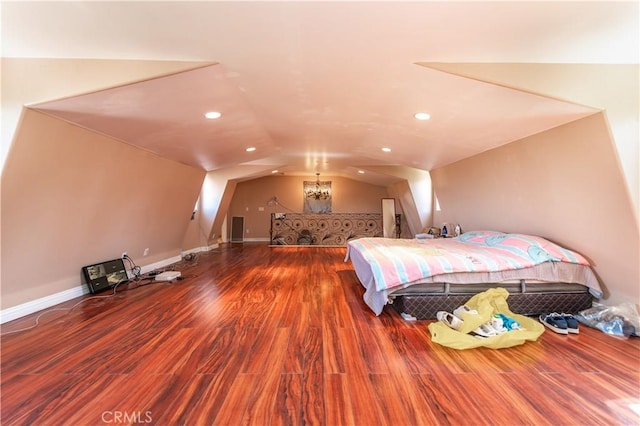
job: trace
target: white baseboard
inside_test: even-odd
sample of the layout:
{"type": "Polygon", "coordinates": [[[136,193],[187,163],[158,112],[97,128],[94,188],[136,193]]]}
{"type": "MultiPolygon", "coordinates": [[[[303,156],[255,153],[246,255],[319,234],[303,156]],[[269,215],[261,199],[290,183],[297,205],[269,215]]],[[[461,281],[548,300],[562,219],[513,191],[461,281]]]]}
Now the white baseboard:
{"type": "Polygon", "coordinates": [[[83,295],[89,293],[89,289],[87,285],[79,285],[79,286],[54,294],[5,309],[0,311],[0,324],[17,319],[22,317],[51,307],[83,295]]]}
{"type": "MultiPolygon", "coordinates": [[[[149,272],[166,266],[180,261],[183,259],[179,254],[178,256],[173,256],[173,257],[149,264],[141,267],[140,274],[144,274],[149,272]]],[[[129,278],[133,278],[130,275],[129,278]]]]}
{"type": "Polygon", "coordinates": [[[197,247],[192,249],[186,250],[182,252],[183,256],[185,254],[197,253],[205,251],[209,251],[220,247],[218,243],[213,243],[212,245],[206,246],[197,247]]]}
{"type": "MultiPolygon", "coordinates": [[[[89,287],[85,284],[81,284],[73,288],[18,305],[4,309],[0,311],[0,324],[14,320],[65,302],[89,293],[89,287]]],[[[175,256],[147,265],[141,267],[141,273],[143,274],[166,266],[178,262],[182,260],[181,256],[175,256]]],[[[219,247],[215,244],[207,247],[199,247],[182,253],[195,253],[214,249],[219,247]]]]}

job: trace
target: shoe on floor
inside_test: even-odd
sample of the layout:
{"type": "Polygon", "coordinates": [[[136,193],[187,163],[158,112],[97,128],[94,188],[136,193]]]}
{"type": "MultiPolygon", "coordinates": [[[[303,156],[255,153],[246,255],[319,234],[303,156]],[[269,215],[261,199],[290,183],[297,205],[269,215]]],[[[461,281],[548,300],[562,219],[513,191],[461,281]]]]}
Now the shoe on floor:
{"type": "Polygon", "coordinates": [[[436,313],[436,318],[440,321],[444,323],[451,328],[455,330],[459,330],[463,323],[463,321],[454,315],[448,312],[444,311],[440,311],[436,313]]]}
{"type": "Polygon", "coordinates": [[[461,319],[463,318],[463,313],[474,314],[478,314],[478,311],[474,309],[470,309],[467,305],[462,305],[454,310],[453,313],[455,316],[461,319]]]}
{"type": "Polygon", "coordinates": [[[562,315],[555,313],[551,313],[546,315],[544,314],[540,315],[539,318],[540,322],[546,327],[559,334],[568,334],[567,322],[562,315]]]}
{"type": "Polygon", "coordinates": [[[566,322],[567,324],[567,329],[568,333],[579,334],[579,325],[577,319],[571,314],[567,314],[563,313],[561,314],[560,314],[566,322]]]}
{"type": "Polygon", "coordinates": [[[485,323],[480,326],[474,330],[473,329],[473,333],[477,336],[484,337],[491,337],[500,334],[490,323],[485,323]]]}

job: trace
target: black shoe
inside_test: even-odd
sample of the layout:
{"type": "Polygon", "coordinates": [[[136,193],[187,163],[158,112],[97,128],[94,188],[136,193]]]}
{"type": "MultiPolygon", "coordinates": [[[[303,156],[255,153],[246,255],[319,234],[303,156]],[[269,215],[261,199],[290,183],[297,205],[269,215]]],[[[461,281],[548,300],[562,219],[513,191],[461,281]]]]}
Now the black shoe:
{"type": "Polygon", "coordinates": [[[568,333],[579,334],[579,325],[577,319],[571,314],[567,314],[563,313],[561,314],[567,325],[567,329],[568,333]]]}
{"type": "Polygon", "coordinates": [[[540,315],[539,318],[540,322],[548,328],[555,332],[559,334],[568,334],[568,329],[567,322],[562,315],[555,313],[551,313],[546,315],[540,315]]]}

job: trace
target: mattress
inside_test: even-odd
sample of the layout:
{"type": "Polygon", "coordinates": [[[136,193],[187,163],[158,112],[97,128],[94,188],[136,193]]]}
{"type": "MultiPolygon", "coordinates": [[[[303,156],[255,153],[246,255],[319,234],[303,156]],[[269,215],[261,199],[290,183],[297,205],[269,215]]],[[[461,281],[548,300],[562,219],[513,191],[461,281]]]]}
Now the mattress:
{"type": "Polygon", "coordinates": [[[571,283],[557,283],[527,282],[523,279],[520,283],[462,284],[438,283],[408,287],[389,296],[389,303],[406,318],[411,317],[418,319],[435,319],[438,311],[444,311],[451,312],[471,298],[476,293],[492,288],[501,287],[506,289],[510,293],[507,302],[510,309],[515,313],[526,315],[536,315],[552,312],[577,313],[582,310],[591,308],[594,298],[587,286],[571,283]]]}
{"type": "MultiPolygon", "coordinates": [[[[403,305],[428,299],[436,303],[449,299],[458,306],[473,295],[493,286],[506,288],[509,292],[520,294],[511,301],[519,304],[519,299],[529,299],[532,304],[541,303],[534,300],[552,300],[555,294],[582,294],[570,297],[580,299],[580,306],[590,305],[593,298],[600,298],[602,293],[599,283],[587,262],[573,263],[562,261],[545,261],[530,266],[513,269],[477,272],[452,272],[431,274],[396,285],[392,288],[380,288],[379,277],[384,268],[371,261],[369,256],[359,249],[360,244],[356,245],[349,243],[345,260],[351,260],[357,277],[365,289],[363,298],[368,307],[377,315],[381,313],[385,305],[392,302],[403,305]],[[551,296],[540,296],[545,293],[551,296]],[[437,295],[442,299],[434,299],[437,295]],[[530,294],[537,295],[534,299],[530,294]]],[[[412,250],[411,242],[404,240],[398,250],[405,250],[400,257],[393,252],[396,248],[389,242],[382,242],[390,258],[394,258],[394,268],[403,273],[416,264],[416,260],[404,255],[407,249],[412,250]],[[413,262],[410,266],[407,262],[413,262]]],[[[548,304],[536,309],[524,308],[519,313],[531,313],[548,311],[548,304]]],[[[437,250],[443,250],[443,244],[439,243],[437,250]]],[[[459,254],[461,249],[458,241],[456,248],[459,254]]],[[[573,256],[573,252],[560,248],[573,256]]],[[[414,254],[419,252],[420,248],[415,248],[414,254]]],[[[417,317],[425,317],[425,313],[417,317]]],[[[367,244],[377,244],[375,241],[367,244]]]]}

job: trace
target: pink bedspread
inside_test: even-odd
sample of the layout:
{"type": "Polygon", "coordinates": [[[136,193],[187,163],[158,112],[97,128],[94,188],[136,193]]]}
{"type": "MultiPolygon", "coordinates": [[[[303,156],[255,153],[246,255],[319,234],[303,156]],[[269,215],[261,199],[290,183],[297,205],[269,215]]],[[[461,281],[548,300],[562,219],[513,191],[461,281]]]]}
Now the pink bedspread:
{"type": "Polygon", "coordinates": [[[416,239],[362,238],[348,242],[348,250],[358,250],[370,264],[378,291],[390,289],[430,276],[457,272],[491,272],[526,268],[546,262],[565,262],[590,265],[583,256],[540,237],[518,234],[507,234],[489,231],[466,233],[457,238],[420,240],[416,239]]]}

